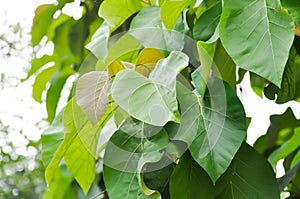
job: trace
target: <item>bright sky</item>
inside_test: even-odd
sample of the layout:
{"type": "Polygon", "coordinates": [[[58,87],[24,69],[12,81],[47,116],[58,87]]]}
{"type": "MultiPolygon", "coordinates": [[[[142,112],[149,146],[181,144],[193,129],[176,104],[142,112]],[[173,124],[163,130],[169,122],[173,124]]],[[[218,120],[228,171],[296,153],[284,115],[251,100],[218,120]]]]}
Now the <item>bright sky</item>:
{"type": "MultiPolygon", "coordinates": [[[[46,117],[45,105],[36,103],[31,97],[31,85],[33,82],[33,78],[29,81],[16,86],[1,88],[0,93],[0,118],[4,124],[10,126],[11,130],[8,139],[13,141],[15,146],[20,146],[20,154],[24,153],[22,147],[26,142],[25,136],[32,140],[36,140],[40,139],[41,130],[39,129],[46,125],[41,123],[41,127],[37,127],[37,124],[41,119],[46,117]],[[22,135],[20,132],[22,130],[22,135]]],[[[247,74],[242,84],[244,92],[239,95],[245,107],[246,111],[248,117],[252,117],[252,121],[248,133],[248,143],[253,144],[254,142],[260,135],[265,134],[270,122],[269,121],[269,116],[273,114],[282,114],[288,106],[292,107],[297,118],[300,118],[300,103],[292,102],[282,105],[278,105],[266,99],[262,99],[252,92],[249,82],[249,77],[247,74]]],[[[22,27],[30,27],[34,15],[34,11],[38,4],[51,3],[55,0],[10,0],[2,2],[0,9],[0,34],[7,29],[4,24],[15,24],[21,21],[22,27]]],[[[14,77],[23,78],[27,75],[21,71],[28,66],[28,62],[22,58],[16,57],[8,61],[0,58],[0,74],[14,77]]],[[[69,6],[63,11],[68,14],[80,13],[79,0],[69,6]]],[[[0,140],[0,145],[4,142],[0,140]]],[[[76,18],[79,16],[73,16],[76,18]]]]}

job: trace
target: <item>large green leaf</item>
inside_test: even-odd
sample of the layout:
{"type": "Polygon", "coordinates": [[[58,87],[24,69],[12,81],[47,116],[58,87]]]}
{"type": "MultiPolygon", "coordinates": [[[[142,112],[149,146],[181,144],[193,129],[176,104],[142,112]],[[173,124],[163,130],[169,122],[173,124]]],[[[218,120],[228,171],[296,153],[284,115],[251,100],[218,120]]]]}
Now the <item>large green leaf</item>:
{"type": "Polygon", "coordinates": [[[193,31],[193,35],[195,40],[198,41],[206,41],[210,39],[214,34],[215,33],[220,20],[221,15],[222,11],[222,6],[221,1],[220,1],[213,6],[206,10],[197,20],[194,26],[193,31]]]}
{"type": "Polygon", "coordinates": [[[160,15],[161,9],[153,6],[145,8],[138,13],[133,19],[130,25],[129,33],[142,43],[146,47],[152,47],[156,48],[160,50],[175,51],[173,50],[181,51],[184,46],[184,33],[183,35],[184,28],[183,21],[182,17],[179,17],[172,31],[168,31],[164,26],[160,15]]]}
{"type": "Polygon", "coordinates": [[[140,10],[144,7],[148,6],[148,4],[143,1],[139,0],[106,0],[101,3],[99,10],[99,16],[103,18],[111,29],[111,30],[115,30],[117,28],[128,18],[132,15],[140,10]]]}
{"type": "Polygon", "coordinates": [[[292,19],[281,8],[279,0],[224,0],[223,10],[221,18],[219,30],[222,43],[229,54],[237,65],[242,68],[253,72],[273,82],[276,86],[280,87],[283,71],[288,58],[288,54],[294,38],[294,25],[292,19]]]}
{"type": "Polygon", "coordinates": [[[104,60],[108,54],[108,46],[109,32],[109,28],[106,22],[103,22],[102,24],[94,34],[90,43],[86,45],[86,48],[90,50],[98,59],[104,61],[104,60]]]}
{"type": "Polygon", "coordinates": [[[151,190],[145,186],[142,176],[142,172],[151,172],[151,169],[146,171],[143,168],[145,164],[159,161],[163,154],[159,151],[163,149],[169,142],[167,134],[163,127],[159,127],[151,126],[139,121],[133,119],[129,119],[117,130],[111,138],[106,148],[104,159],[104,180],[107,191],[110,198],[115,199],[121,198],[128,199],[136,198],[141,199],[157,199],[161,197],[158,191],[151,190]]]}
{"type": "Polygon", "coordinates": [[[171,30],[176,23],[177,20],[180,14],[184,9],[190,5],[191,1],[192,0],[179,0],[173,1],[175,0],[165,0],[161,6],[161,16],[162,20],[166,27],[166,28],[171,30]]]}
{"type": "Polygon", "coordinates": [[[293,18],[295,22],[296,22],[299,27],[300,25],[300,14],[299,9],[300,11],[300,6],[299,1],[295,0],[281,0],[282,6],[287,9],[293,18]]]}
{"type": "Polygon", "coordinates": [[[107,109],[108,105],[108,96],[110,92],[111,82],[107,73],[108,72],[96,71],[91,72],[87,73],[80,77],[77,83],[76,90],[76,96],[77,104],[80,105],[83,110],[93,124],[96,124],[102,117],[105,113],[107,109]]]}
{"type": "Polygon", "coordinates": [[[119,72],[114,81],[112,87],[112,96],[115,101],[119,105],[131,115],[136,118],[147,123],[158,126],[162,126],[169,121],[179,122],[179,114],[177,104],[175,88],[176,76],[179,70],[188,65],[188,57],[184,54],[180,52],[172,52],[168,57],[159,61],[155,69],[150,75],[149,79],[134,71],[126,69],[119,72]],[[169,71],[167,73],[163,71],[169,71]]]}
{"type": "MultiPolygon", "coordinates": [[[[215,79],[213,81],[209,82],[207,91],[205,96],[201,96],[194,90],[194,94],[183,86],[178,85],[177,95],[181,109],[181,123],[177,133],[171,138],[184,141],[190,144],[189,148],[193,157],[205,170],[209,175],[214,183],[223,174],[230,164],[235,154],[239,148],[246,134],[246,116],[242,105],[235,93],[228,83],[215,79]]],[[[192,77],[197,90],[202,84],[201,77],[197,78],[200,74],[198,69],[193,73],[192,77]]]]}
{"type": "Polygon", "coordinates": [[[258,153],[251,147],[244,142],[241,148],[236,155],[230,167],[222,177],[218,181],[216,185],[217,189],[223,191],[215,198],[218,199],[267,199],[265,198],[279,199],[280,197],[278,186],[273,169],[272,168],[264,157],[258,153]]]}
{"type": "Polygon", "coordinates": [[[156,84],[142,75],[132,70],[124,69],[118,73],[112,85],[112,96],[116,103],[134,117],[144,122],[158,126],[162,126],[169,121],[179,121],[179,115],[175,93],[166,87],[162,85],[156,84]]]}
{"type": "Polygon", "coordinates": [[[212,182],[210,178],[204,170],[199,166],[197,162],[196,163],[188,152],[186,152],[180,159],[178,164],[175,168],[170,180],[170,194],[172,199],[189,199],[193,198],[202,199],[212,199],[214,195],[214,187],[212,182]]]}
{"type": "MultiPolygon", "coordinates": [[[[74,109],[78,109],[80,107],[71,100],[68,104],[64,112],[64,118],[63,116],[65,138],[61,144],[57,149],[54,156],[45,171],[47,185],[51,183],[54,175],[62,159],[64,159],[70,171],[76,180],[80,185],[86,194],[94,180],[95,174],[95,159],[94,154],[90,152],[92,147],[96,148],[93,143],[89,143],[93,146],[86,147],[79,134],[85,134],[86,137],[90,137],[95,138],[95,133],[97,136],[98,129],[96,129],[96,132],[91,130],[87,131],[86,128],[76,129],[75,119],[81,116],[73,113],[74,109]]],[[[93,140],[96,142],[98,140],[93,140]]]]}

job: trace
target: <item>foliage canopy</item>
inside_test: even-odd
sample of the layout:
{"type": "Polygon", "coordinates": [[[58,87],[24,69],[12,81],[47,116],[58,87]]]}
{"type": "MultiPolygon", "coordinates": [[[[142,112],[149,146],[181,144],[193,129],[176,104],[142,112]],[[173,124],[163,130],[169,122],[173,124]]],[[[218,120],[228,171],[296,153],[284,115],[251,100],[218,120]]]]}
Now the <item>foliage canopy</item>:
{"type": "Polygon", "coordinates": [[[247,129],[246,114],[235,89],[248,71],[253,89],[260,96],[264,95],[279,104],[294,100],[299,101],[300,85],[299,5],[291,0],[185,0],[128,0],[82,1],[83,13],[78,21],[59,11],[72,0],[58,0],[57,4],[40,5],[36,11],[32,31],[32,44],[37,46],[44,37],[55,45],[53,54],[34,59],[28,77],[36,73],[32,96],[39,102],[43,101],[43,92],[46,91],[46,102],[49,122],[53,125],[42,134],[43,160],[46,170],[46,181],[49,187],[43,198],[74,198],[79,192],[74,187],[75,180],[87,196],[100,194],[107,198],[175,199],[192,198],[245,198],[278,199],[284,188],[291,198],[299,197],[300,160],[299,141],[300,124],[289,108],[284,114],[271,117],[271,125],[266,134],[258,139],[253,148],[246,143],[247,129]],[[65,108],[56,113],[61,94],[71,76],[75,79],[65,108]],[[283,158],[286,175],[276,180],[273,167],[283,158]]]}

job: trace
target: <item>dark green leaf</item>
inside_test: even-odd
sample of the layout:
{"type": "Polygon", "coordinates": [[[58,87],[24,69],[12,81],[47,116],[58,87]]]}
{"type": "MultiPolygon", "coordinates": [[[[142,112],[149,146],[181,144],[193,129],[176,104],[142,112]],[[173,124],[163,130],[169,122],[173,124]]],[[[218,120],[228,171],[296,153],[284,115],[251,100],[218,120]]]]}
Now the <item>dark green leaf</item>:
{"type": "Polygon", "coordinates": [[[208,175],[198,164],[191,156],[187,151],[180,159],[178,164],[175,168],[170,180],[170,194],[172,199],[189,199],[193,198],[202,199],[212,199],[214,195],[214,187],[212,181],[208,175]]]}
{"type": "Polygon", "coordinates": [[[242,147],[240,148],[228,170],[226,172],[218,181],[216,186],[218,190],[223,190],[216,198],[217,199],[267,199],[265,198],[279,199],[280,195],[277,182],[275,176],[274,172],[272,168],[264,157],[259,154],[251,147],[247,144],[243,143],[242,147]]]}
{"type": "Polygon", "coordinates": [[[300,11],[300,6],[299,1],[295,0],[281,0],[281,3],[283,7],[287,9],[293,18],[295,22],[296,22],[299,27],[300,25],[300,14],[299,9],[300,11]]]}
{"type": "Polygon", "coordinates": [[[142,176],[142,172],[151,172],[151,170],[144,170],[143,168],[146,163],[153,163],[159,161],[163,154],[158,151],[162,150],[168,144],[169,140],[166,131],[161,127],[151,126],[136,120],[129,119],[117,130],[111,138],[106,148],[104,159],[104,180],[107,191],[110,198],[119,198],[130,199],[134,198],[141,199],[157,199],[161,197],[158,191],[152,190],[145,186],[142,176]]]}
{"type": "Polygon", "coordinates": [[[214,34],[219,23],[222,11],[222,5],[220,0],[219,2],[205,11],[197,20],[194,26],[193,31],[193,35],[195,40],[198,41],[206,41],[210,39],[214,34]]]}

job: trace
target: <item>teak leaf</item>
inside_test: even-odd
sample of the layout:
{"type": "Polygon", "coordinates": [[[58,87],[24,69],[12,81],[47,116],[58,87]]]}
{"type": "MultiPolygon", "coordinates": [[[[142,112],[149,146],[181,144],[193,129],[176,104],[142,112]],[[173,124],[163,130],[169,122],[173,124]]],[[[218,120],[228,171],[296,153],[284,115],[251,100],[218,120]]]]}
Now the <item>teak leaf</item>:
{"type": "Polygon", "coordinates": [[[294,24],[291,17],[281,9],[281,5],[279,0],[225,0],[219,28],[221,41],[228,53],[239,67],[255,73],[267,79],[272,82],[277,86],[280,87],[283,71],[288,58],[288,54],[294,38],[294,24]]]}

